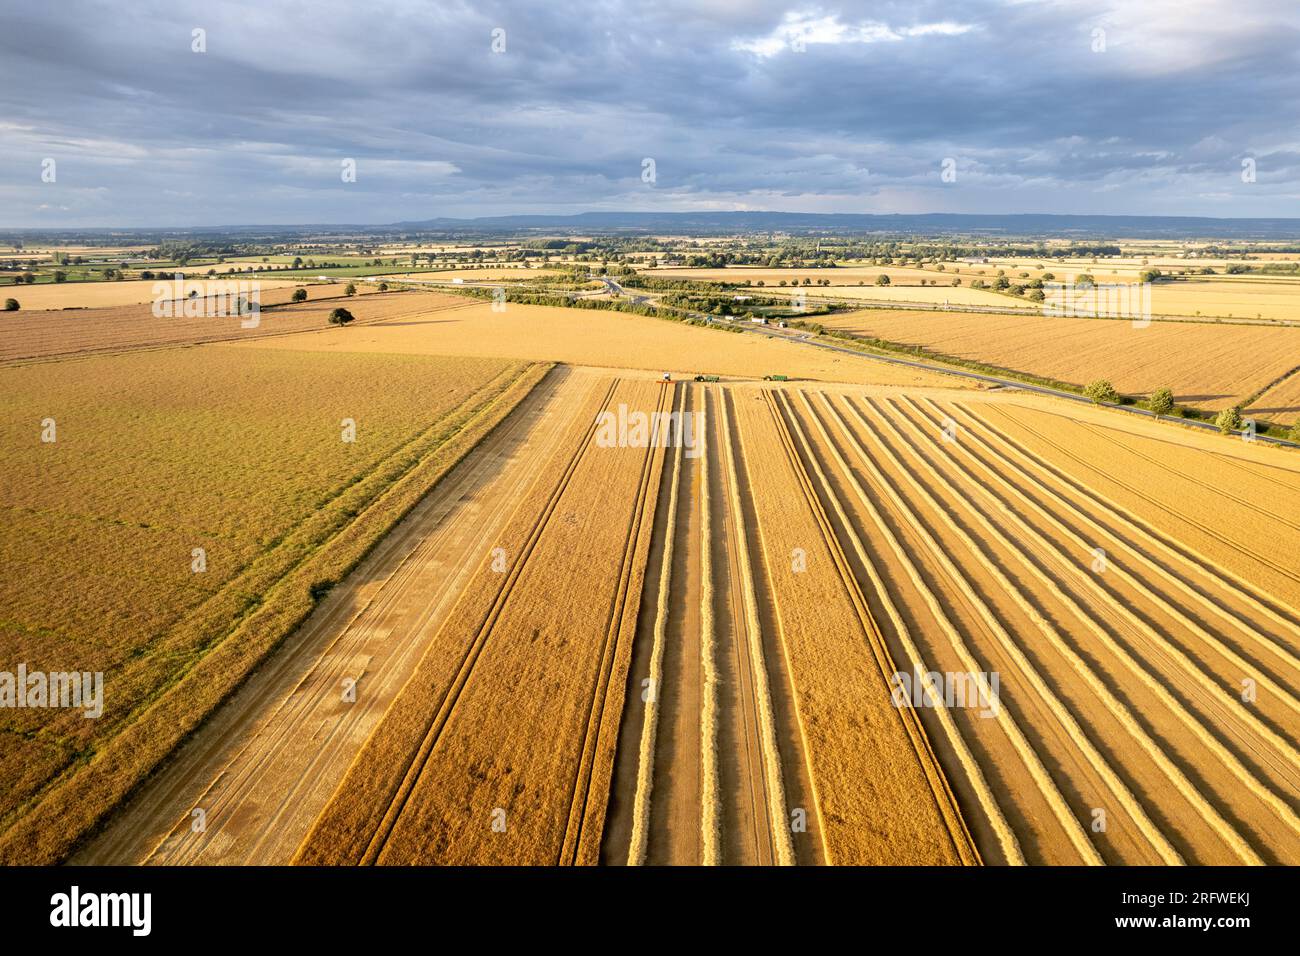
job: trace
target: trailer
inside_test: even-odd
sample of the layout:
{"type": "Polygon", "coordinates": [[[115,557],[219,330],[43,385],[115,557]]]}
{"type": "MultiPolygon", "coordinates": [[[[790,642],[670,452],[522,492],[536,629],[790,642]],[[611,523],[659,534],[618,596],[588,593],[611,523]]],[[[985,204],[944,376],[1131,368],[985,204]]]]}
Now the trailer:
{"type": "Polygon", "coordinates": [[[699,382],[715,383],[720,381],[720,377],[716,375],[708,375],[698,374],[694,376],[694,381],[699,382]]]}

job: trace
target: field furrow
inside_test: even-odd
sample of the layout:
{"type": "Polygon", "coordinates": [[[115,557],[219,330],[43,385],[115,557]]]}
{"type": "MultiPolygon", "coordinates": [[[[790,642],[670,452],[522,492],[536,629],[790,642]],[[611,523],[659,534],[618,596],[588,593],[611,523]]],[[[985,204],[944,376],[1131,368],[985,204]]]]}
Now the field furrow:
{"type": "MultiPolygon", "coordinates": [[[[1169,758],[1170,749],[1157,746],[1156,739],[1168,741],[1187,735],[1205,745],[1213,762],[1228,767],[1236,781],[1266,806],[1270,814],[1244,802],[1234,803],[1230,812],[1251,820],[1262,831],[1279,822],[1293,829],[1298,821],[1293,811],[1259,773],[1243,764],[1238,754],[1224,745],[1212,728],[1238,731],[1244,738],[1243,750],[1249,751],[1260,745],[1289,763],[1294,762],[1290,746],[1264,726],[1231,696],[1222,692],[1185,658],[1180,658],[1164,637],[1139,622],[1127,608],[1127,601],[1112,597],[1095,582],[1095,573],[1082,571],[1078,563],[1065,558],[1025,522],[1016,524],[1029,543],[1015,546],[977,510],[977,520],[1010,547],[1021,547],[1021,554],[1043,556],[1023,561],[1029,574],[1068,608],[1072,619],[1081,622],[1106,652],[1126,669],[1121,688],[1136,678],[1177,722],[1173,730],[1162,730],[1151,717],[1150,706],[1140,710],[1156,726],[1150,733],[1131,716],[1124,722],[1144,751],[1167,773],[1175,787],[1215,823],[1216,830],[1249,862],[1254,862],[1253,851],[1216,808],[1227,796],[1214,803],[1197,790],[1169,758]],[[1093,608],[1108,606],[1143,633],[1133,650],[1102,626],[1093,608]],[[1091,591],[1090,599],[1075,597],[1044,572],[1041,561],[1055,558],[1091,591]],[[1189,674],[1201,681],[1198,687],[1189,691],[1179,687],[1189,674]],[[1170,688],[1186,690],[1177,697],[1170,688]]],[[[961,476],[970,486],[972,499],[987,493],[985,488],[961,476]]],[[[1106,659],[1101,649],[1085,646],[1092,661],[1106,659]]],[[[1225,785],[1225,794],[1234,792],[1232,783],[1225,785]]],[[[946,449],[946,443],[936,442],[930,446],[946,449]]],[[[935,465],[917,454],[929,469],[935,465]]],[[[882,416],[888,427],[894,428],[890,418],[882,416]]]]}
{"type": "MultiPolygon", "coordinates": [[[[440,661],[427,660],[429,679],[447,692],[430,700],[424,687],[407,685],[417,696],[409,713],[432,712],[419,750],[408,763],[370,840],[369,858],[376,862],[453,862],[463,854],[502,854],[515,862],[592,861],[606,803],[612,751],[610,712],[619,713],[629,651],[628,616],[639,603],[647,530],[642,518],[663,457],[654,449],[595,447],[593,417],[539,512],[520,516],[501,541],[512,566],[500,586],[490,569],[482,567],[439,634],[450,641],[469,624],[470,645],[456,666],[435,677],[440,661]],[[517,728],[564,727],[566,746],[537,750],[517,728]],[[605,487],[623,504],[617,513],[587,512],[579,504],[592,487],[605,487]],[[573,596],[564,607],[541,599],[553,586],[573,596]],[[611,551],[627,558],[612,565],[598,556],[611,551]]],[[[357,769],[369,756],[364,752],[298,855],[306,861],[331,850],[322,835],[335,826],[363,827],[374,811],[356,814],[350,781],[372,788],[370,775],[357,769]]],[[[659,387],[627,382],[616,388],[620,403],[649,411],[659,409],[664,395],[659,387]]],[[[387,737],[383,724],[367,748],[387,779],[395,772],[376,740],[387,737]]]]}

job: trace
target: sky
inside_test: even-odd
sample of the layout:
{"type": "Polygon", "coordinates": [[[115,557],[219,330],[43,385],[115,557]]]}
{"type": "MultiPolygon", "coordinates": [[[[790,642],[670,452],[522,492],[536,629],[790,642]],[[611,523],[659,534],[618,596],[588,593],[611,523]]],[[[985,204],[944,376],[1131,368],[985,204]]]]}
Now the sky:
{"type": "Polygon", "coordinates": [[[1237,0],[1042,0],[828,4],[718,0],[608,0],[563,3],[430,0],[262,0],[258,3],[64,0],[55,4],[11,4],[0,22],[0,229],[334,223],[376,224],[434,218],[616,210],[759,210],[864,213],[1080,213],[1125,215],[1300,216],[1300,2],[1237,0]]]}

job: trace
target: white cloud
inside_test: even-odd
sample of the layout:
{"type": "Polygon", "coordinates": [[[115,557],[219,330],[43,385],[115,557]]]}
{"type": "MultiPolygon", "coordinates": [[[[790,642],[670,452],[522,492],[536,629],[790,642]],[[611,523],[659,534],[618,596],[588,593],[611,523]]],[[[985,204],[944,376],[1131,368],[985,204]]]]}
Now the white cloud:
{"type": "Polygon", "coordinates": [[[762,58],[770,58],[784,50],[817,45],[867,44],[881,42],[897,42],[907,39],[934,35],[947,36],[961,35],[975,28],[971,25],[945,21],[912,25],[896,29],[880,21],[866,20],[854,24],[842,22],[837,14],[816,14],[808,12],[786,12],[782,21],[770,34],[757,38],[732,40],[731,49],[751,53],[762,58]]]}

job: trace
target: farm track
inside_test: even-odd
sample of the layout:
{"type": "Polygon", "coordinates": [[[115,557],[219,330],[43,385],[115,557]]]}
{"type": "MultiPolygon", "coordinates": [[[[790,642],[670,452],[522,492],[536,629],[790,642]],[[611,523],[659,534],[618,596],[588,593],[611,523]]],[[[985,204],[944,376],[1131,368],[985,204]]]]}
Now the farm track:
{"type": "Polygon", "coordinates": [[[456,597],[481,548],[524,495],[591,386],[557,368],[492,436],[467,457],[394,531],[304,626],[300,636],[251,680],[100,835],[73,859],[79,863],[206,863],[271,864],[287,862],[351,760],[415,666],[433,625],[456,597]],[[190,808],[202,808],[206,814],[206,832],[191,832],[190,808]],[[356,680],[356,702],[343,704],[340,685],[346,676],[356,680]]]}

